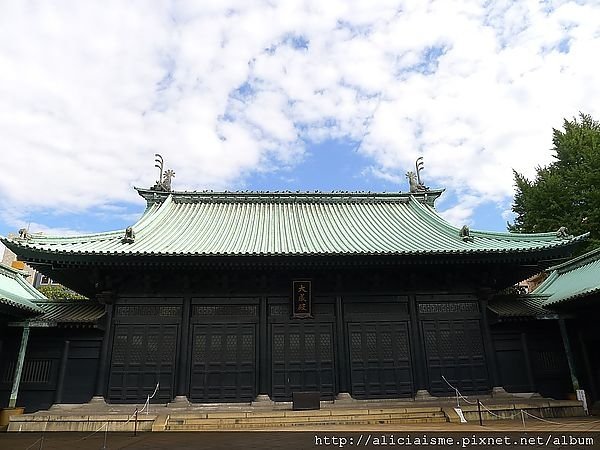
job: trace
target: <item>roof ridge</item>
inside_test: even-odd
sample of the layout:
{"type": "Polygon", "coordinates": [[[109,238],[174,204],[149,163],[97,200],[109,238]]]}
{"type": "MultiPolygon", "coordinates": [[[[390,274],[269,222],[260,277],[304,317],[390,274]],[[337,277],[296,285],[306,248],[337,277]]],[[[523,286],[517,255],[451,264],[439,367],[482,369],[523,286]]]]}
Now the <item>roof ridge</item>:
{"type": "Polygon", "coordinates": [[[251,191],[214,191],[210,190],[198,191],[158,191],[136,187],[137,192],[151,205],[161,201],[169,196],[173,197],[175,201],[256,201],[260,202],[279,201],[296,201],[300,200],[321,201],[327,199],[341,201],[385,200],[392,201],[407,201],[410,196],[417,197],[433,202],[443,193],[445,189],[437,189],[415,193],[403,192],[344,191],[340,190],[326,191],[251,191]]]}
{"type": "MultiPolygon", "coordinates": [[[[599,247],[569,260],[551,267],[546,270],[549,271],[556,271],[560,273],[565,273],[583,266],[587,265],[596,261],[600,259],[600,247],[599,247]]],[[[589,235],[589,232],[579,236],[589,235]]]]}
{"type": "MultiPolygon", "coordinates": [[[[0,263],[0,273],[4,272],[3,274],[9,277],[22,288],[28,293],[31,294],[31,297],[25,297],[15,294],[13,294],[22,298],[22,299],[29,300],[46,299],[46,297],[38,290],[25,280],[22,272],[17,269],[8,266],[0,263]]],[[[10,294],[9,290],[4,292],[6,292],[10,294]]]]}
{"type": "Polygon", "coordinates": [[[299,195],[349,195],[353,194],[360,195],[387,195],[391,196],[396,195],[411,196],[442,192],[445,189],[433,189],[426,191],[415,192],[393,191],[385,191],[343,190],[331,190],[327,191],[315,190],[248,190],[237,190],[233,191],[225,190],[221,191],[204,189],[206,190],[180,191],[157,191],[149,189],[134,187],[140,193],[155,193],[162,196],[173,195],[196,195],[200,194],[207,195],[279,195],[286,195],[290,196],[299,195]]]}

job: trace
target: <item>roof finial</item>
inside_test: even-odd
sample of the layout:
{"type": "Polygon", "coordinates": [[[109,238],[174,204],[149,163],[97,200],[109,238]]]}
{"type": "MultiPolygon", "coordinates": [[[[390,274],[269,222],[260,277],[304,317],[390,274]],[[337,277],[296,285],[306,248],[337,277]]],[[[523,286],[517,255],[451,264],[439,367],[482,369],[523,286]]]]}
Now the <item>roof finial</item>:
{"type": "Polygon", "coordinates": [[[430,189],[421,182],[420,172],[424,169],[423,157],[418,157],[415,163],[415,167],[416,171],[408,171],[406,175],[409,181],[409,189],[410,193],[415,193],[424,192],[430,189]]]}
{"type": "Polygon", "coordinates": [[[159,154],[155,154],[156,159],[155,160],[155,167],[159,169],[159,177],[157,183],[158,184],[160,184],[162,180],[163,176],[163,172],[164,162],[162,156],[159,154]]]}
{"type": "Polygon", "coordinates": [[[171,184],[172,178],[176,177],[175,176],[175,172],[171,169],[169,169],[164,172],[163,179],[163,183],[162,183],[165,189],[165,190],[169,191],[173,190],[171,188],[171,184]]]}
{"type": "Polygon", "coordinates": [[[151,189],[154,190],[171,192],[171,181],[175,176],[175,172],[170,169],[164,171],[164,160],[160,154],[155,154],[155,167],[159,169],[159,178],[151,189]]]}
{"type": "Polygon", "coordinates": [[[416,173],[417,177],[417,181],[419,185],[423,186],[422,181],[420,175],[421,170],[424,170],[424,166],[423,157],[421,156],[419,157],[418,157],[415,163],[416,173]]]}

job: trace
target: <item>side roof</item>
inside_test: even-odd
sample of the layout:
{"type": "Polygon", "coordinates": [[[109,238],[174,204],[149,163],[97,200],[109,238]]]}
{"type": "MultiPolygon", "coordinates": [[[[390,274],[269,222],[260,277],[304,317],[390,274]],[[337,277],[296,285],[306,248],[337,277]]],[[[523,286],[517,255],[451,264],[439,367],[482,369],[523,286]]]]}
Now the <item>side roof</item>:
{"type": "MultiPolygon", "coordinates": [[[[41,301],[35,302],[43,313],[33,318],[28,320],[30,326],[36,327],[79,326],[95,326],[105,313],[105,307],[96,301],[79,299],[77,300],[63,300],[41,301]]],[[[8,326],[22,326],[23,322],[12,322],[8,326]]]]}
{"type": "Polygon", "coordinates": [[[546,297],[532,294],[528,294],[515,297],[505,297],[499,296],[490,300],[488,307],[501,321],[508,320],[521,320],[554,319],[558,318],[556,313],[544,308],[546,297]]]}
{"type": "Polygon", "coordinates": [[[461,237],[459,229],[451,225],[438,215],[432,204],[442,191],[429,191],[417,194],[345,192],[323,193],[258,192],[161,192],[137,189],[149,204],[141,218],[132,226],[133,234],[126,238],[125,230],[76,236],[59,237],[36,235],[10,236],[1,240],[14,251],[48,255],[147,256],[344,255],[391,255],[514,254],[565,247],[587,236],[560,237],[555,233],[519,234],[500,232],[470,231],[471,240],[461,237]]]}
{"type": "Polygon", "coordinates": [[[537,295],[541,295],[546,297],[545,306],[555,306],[566,302],[600,293],[600,247],[580,256],[559,265],[554,266],[548,269],[550,273],[547,279],[542,282],[533,293],[537,295]]]}
{"type": "Polygon", "coordinates": [[[38,300],[47,300],[47,298],[25,280],[20,271],[4,265],[0,264],[0,304],[18,312],[29,314],[41,313],[44,311],[34,303],[38,300]]]}

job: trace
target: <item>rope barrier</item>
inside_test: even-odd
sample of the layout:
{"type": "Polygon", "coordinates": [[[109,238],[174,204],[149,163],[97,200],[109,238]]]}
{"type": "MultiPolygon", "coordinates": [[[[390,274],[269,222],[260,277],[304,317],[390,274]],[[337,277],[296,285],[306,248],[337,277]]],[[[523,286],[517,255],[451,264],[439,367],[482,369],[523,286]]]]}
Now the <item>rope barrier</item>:
{"type": "Polygon", "coordinates": [[[139,411],[140,413],[146,410],[146,416],[149,412],[149,405],[150,401],[156,394],[159,388],[159,383],[157,383],[157,384],[154,391],[152,395],[148,395],[144,407],[139,411]]]}
{"type": "Polygon", "coordinates": [[[99,432],[103,428],[108,426],[109,421],[107,421],[99,428],[95,431],[88,435],[83,437],[83,438],[77,440],[77,442],[84,440],[85,440],[99,432]]]}
{"type": "Polygon", "coordinates": [[[505,416],[499,415],[495,413],[488,408],[481,402],[480,401],[480,405],[490,414],[501,419],[510,419],[510,421],[522,413],[520,411],[507,417],[505,416]]]}
{"type": "MultiPolygon", "coordinates": [[[[138,414],[146,410],[146,414],[148,414],[150,400],[154,398],[157,393],[159,389],[159,383],[157,383],[155,388],[152,394],[147,396],[147,399],[141,411],[137,406],[133,413],[129,415],[125,423],[125,425],[129,423],[134,417],[137,419],[138,414]]],[[[106,427],[105,432],[104,440],[103,449],[107,449],[106,444],[108,429],[108,424],[115,421],[110,420],[107,421],[96,430],[88,435],[85,436],[79,439],[74,440],[73,442],[80,442],[89,438],[96,434],[106,427]]],[[[44,437],[43,433],[42,436],[32,444],[24,450],[29,450],[42,440],[43,443],[44,437]]],[[[47,422],[45,427],[46,429],[47,422]]]]}
{"type": "Polygon", "coordinates": [[[456,394],[457,400],[457,406],[460,407],[459,397],[463,399],[466,403],[474,405],[475,404],[477,404],[477,402],[473,402],[468,400],[467,398],[462,395],[458,389],[448,382],[444,375],[442,375],[442,378],[450,388],[454,390],[456,394]]]}
{"type": "MultiPolygon", "coordinates": [[[[490,414],[495,417],[499,419],[512,420],[520,415],[523,425],[524,430],[525,428],[525,417],[526,415],[540,421],[555,425],[562,426],[569,425],[562,423],[554,422],[534,415],[522,409],[515,413],[508,416],[505,416],[497,414],[491,410],[479,400],[476,402],[471,402],[454,386],[442,375],[442,378],[449,387],[455,391],[457,403],[457,407],[460,408],[460,403],[459,399],[462,398],[466,403],[471,404],[478,404],[486,410],[490,414]]],[[[592,422],[600,422],[600,420],[592,422]]]]}
{"type": "Polygon", "coordinates": [[[547,420],[543,418],[538,417],[532,414],[531,414],[524,410],[522,410],[524,414],[541,421],[556,425],[562,426],[566,425],[560,423],[547,420]]]}
{"type": "Polygon", "coordinates": [[[24,450],[28,450],[30,449],[44,438],[42,437],[40,437],[40,438],[24,450]]]}

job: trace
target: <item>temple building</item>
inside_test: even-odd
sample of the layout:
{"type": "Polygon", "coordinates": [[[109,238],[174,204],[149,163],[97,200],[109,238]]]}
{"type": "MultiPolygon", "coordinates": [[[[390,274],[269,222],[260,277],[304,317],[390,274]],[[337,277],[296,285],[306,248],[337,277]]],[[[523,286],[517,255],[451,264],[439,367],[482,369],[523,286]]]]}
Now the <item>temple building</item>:
{"type": "Polygon", "coordinates": [[[578,257],[548,269],[549,275],[526,300],[525,304],[536,302],[541,305],[546,314],[553,312],[560,328],[570,370],[573,389],[583,389],[587,394],[587,398],[595,407],[596,412],[600,412],[600,353],[597,349],[600,345],[600,337],[597,326],[597,319],[600,314],[600,247],[578,257]]]}
{"type": "MultiPolygon", "coordinates": [[[[295,392],[317,392],[322,400],[402,398],[448,396],[456,386],[463,393],[537,392],[561,398],[573,391],[558,329],[541,322],[530,329],[500,320],[502,315],[487,307],[497,293],[567,258],[585,236],[570,237],[566,231],[532,234],[476,231],[452,226],[437,214],[434,204],[443,191],[430,189],[412,180],[410,193],[333,192],[177,192],[161,182],[150,189],[136,189],[148,204],[139,220],[125,230],[66,237],[31,235],[24,232],[1,241],[36,270],[103,305],[100,311],[88,306],[77,326],[48,328],[37,337],[32,331],[30,346],[47,351],[27,354],[30,362],[39,357],[49,360],[45,388],[49,393],[44,400],[29,400],[28,409],[49,407],[55,400],[61,364],[66,364],[69,381],[60,385],[60,402],[87,402],[94,397],[112,403],[141,403],[158,387],[154,402],[233,402],[290,401],[295,392]],[[550,356],[559,362],[556,373],[535,372],[531,363],[550,356]],[[65,340],[72,346],[66,363],[62,363],[65,340]],[[520,363],[529,357],[531,374],[520,363]],[[523,340],[531,343],[524,351],[523,340]]],[[[2,328],[2,374],[16,357],[20,335],[18,326],[2,328]]],[[[9,385],[0,385],[0,395],[7,396],[9,385]]]]}

